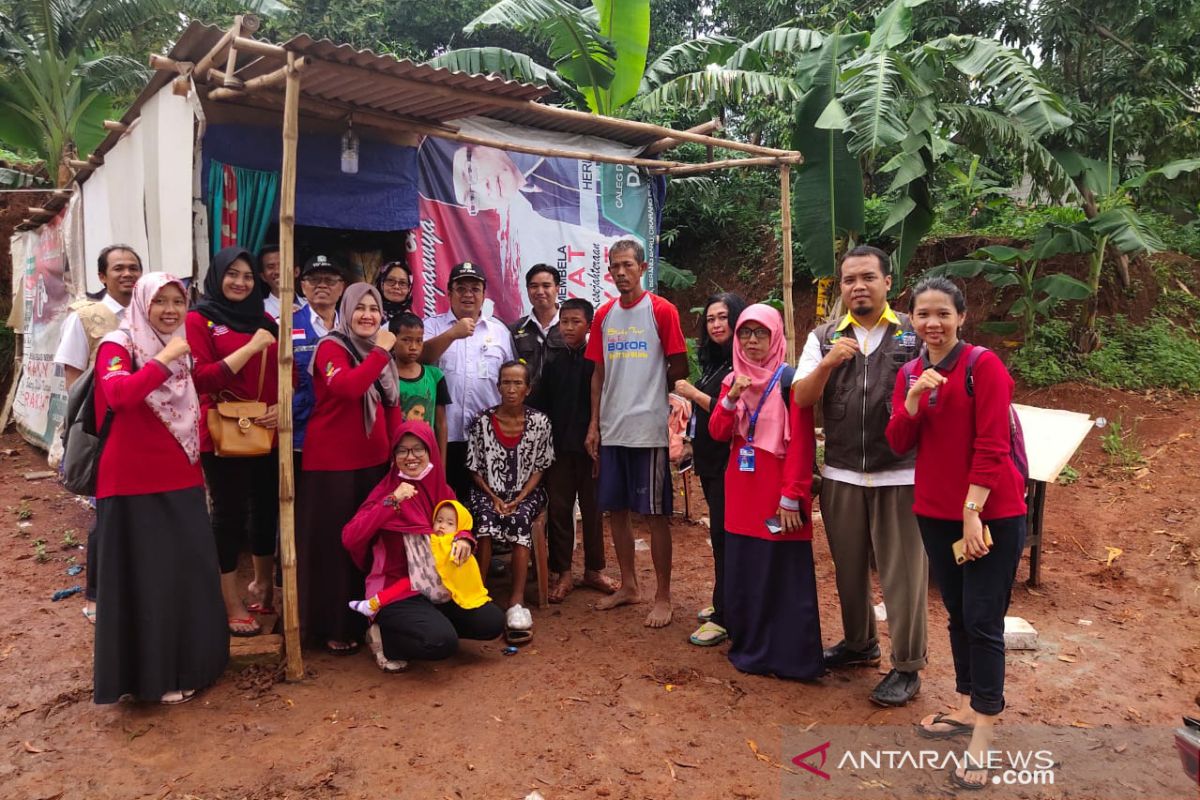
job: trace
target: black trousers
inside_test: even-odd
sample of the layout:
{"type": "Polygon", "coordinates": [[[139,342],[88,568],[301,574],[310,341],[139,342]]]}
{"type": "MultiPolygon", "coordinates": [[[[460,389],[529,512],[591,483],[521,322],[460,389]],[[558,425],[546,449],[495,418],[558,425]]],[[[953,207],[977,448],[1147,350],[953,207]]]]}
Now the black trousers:
{"type": "Polygon", "coordinates": [[[709,509],[710,535],[715,575],[712,596],[712,605],[715,610],[710,620],[716,624],[724,627],[725,553],[726,532],[724,528],[725,514],[725,494],[724,475],[716,477],[700,477],[701,486],[709,509]]]}
{"type": "Polygon", "coordinates": [[[553,573],[571,572],[575,531],[574,506],[578,496],[582,519],[585,571],[602,571],[605,567],[605,561],[602,518],[597,501],[597,479],[592,476],[593,462],[589,455],[578,453],[557,454],[554,464],[546,471],[545,486],[549,496],[548,507],[548,568],[553,573]]]}
{"type": "Polygon", "coordinates": [[[970,696],[970,707],[981,714],[998,715],[1004,708],[1005,653],[1004,648],[1004,618],[1008,609],[1016,571],[1024,546],[1026,531],[1026,516],[986,520],[994,542],[990,552],[982,558],[966,562],[960,566],[955,563],[951,544],[963,536],[962,522],[934,519],[917,515],[917,519],[928,556],[930,574],[939,589],[949,617],[948,629],[956,678],[956,692],[970,696]]]}
{"type": "Polygon", "coordinates": [[[497,638],[505,631],[505,614],[493,601],[468,611],[451,602],[435,605],[423,596],[418,595],[383,606],[374,620],[380,629],[384,655],[390,660],[443,660],[457,653],[459,638],[484,641],[497,638]]]}
{"type": "Polygon", "coordinates": [[[447,482],[454,491],[458,500],[465,504],[470,488],[474,483],[471,473],[467,467],[467,454],[468,450],[466,441],[448,441],[445,464],[447,482]]]}
{"type": "Polygon", "coordinates": [[[278,453],[273,451],[265,455],[248,458],[219,457],[211,453],[201,453],[201,461],[211,500],[212,527],[217,547],[219,567],[223,574],[235,571],[242,545],[249,533],[252,554],[256,556],[273,556],[275,552],[279,507],[278,484],[278,453]]]}
{"type": "Polygon", "coordinates": [[[95,515],[93,515],[86,544],[86,553],[85,600],[95,603],[97,596],[97,568],[99,545],[99,539],[98,528],[95,515]]]}

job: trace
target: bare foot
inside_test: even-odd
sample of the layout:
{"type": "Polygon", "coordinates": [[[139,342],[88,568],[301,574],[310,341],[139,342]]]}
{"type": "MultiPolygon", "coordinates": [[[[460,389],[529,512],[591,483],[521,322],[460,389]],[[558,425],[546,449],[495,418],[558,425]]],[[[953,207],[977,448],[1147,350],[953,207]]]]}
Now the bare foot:
{"type": "Polygon", "coordinates": [[[620,587],[619,582],[607,575],[603,573],[595,571],[585,571],[581,585],[601,592],[605,594],[614,594],[620,587]]]}
{"type": "Polygon", "coordinates": [[[609,610],[627,604],[634,604],[643,602],[636,586],[623,586],[612,594],[602,598],[597,601],[596,606],[597,610],[609,610]]]}
{"type": "Polygon", "coordinates": [[[644,623],[646,627],[655,628],[661,628],[670,624],[672,620],[672,607],[669,599],[656,599],[653,606],[644,623]]]}
{"type": "Polygon", "coordinates": [[[562,603],[574,587],[572,574],[568,571],[561,574],[552,582],[548,597],[549,602],[555,604],[562,603]]]}

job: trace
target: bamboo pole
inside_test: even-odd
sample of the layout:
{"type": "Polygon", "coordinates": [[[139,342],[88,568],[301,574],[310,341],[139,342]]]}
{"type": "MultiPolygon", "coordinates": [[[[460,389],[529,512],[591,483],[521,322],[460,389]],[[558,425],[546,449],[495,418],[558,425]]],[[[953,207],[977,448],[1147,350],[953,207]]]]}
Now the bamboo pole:
{"type": "Polygon", "coordinates": [[[298,138],[300,83],[300,74],[294,67],[294,57],[289,53],[282,137],[282,154],[280,198],[280,294],[281,315],[279,322],[278,359],[279,382],[278,399],[279,515],[284,604],[284,633],[287,679],[293,681],[302,680],[305,674],[300,645],[295,543],[292,396],[293,348],[291,336],[295,254],[294,243],[296,164],[298,138]]]}
{"type": "Polygon", "coordinates": [[[669,166],[672,162],[657,162],[661,167],[651,167],[649,171],[674,176],[690,175],[730,168],[743,168],[769,166],[778,166],[803,163],[803,157],[798,154],[784,157],[754,157],[722,160],[704,163],[669,166]]]}
{"type": "MultiPolygon", "coordinates": [[[[668,137],[659,140],[645,148],[642,153],[643,157],[655,155],[683,144],[682,140],[672,137],[668,137]]],[[[707,135],[723,128],[721,121],[715,118],[699,125],[686,129],[688,132],[707,135]]]]}
{"type": "Polygon", "coordinates": [[[107,130],[122,133],[126,132],[130,126],[115,120],[104,120],[103,127],[107,130]]]}
{"type": "Polygon", "coordinates": [[[225,49],[230,46],[235,34],[235,28],[230,28],[221,38],[211,51],[204,55],[196,64],[193,72],[197,81],[207,81],[209,71],[224,53],[225,49]]]}
{"type": "MultiPolygon", "coordinates": [[[[243,26],[243,15],[235,15],[230,33],[233,44],[229,48],[222,84],[226,88],[237,89],[241,88],[243,84],[241,79],[235,76],[236,64],[238,54],[236,44],[241,37],[243,26]]],[[[289,57],[288,61],[289,67],[292,61],[289,57]]]]}
{"type": "Polygon", "coordinates": [[[787,342],[787,359],[789,363],[796,363],[796,337],[793,296],[792,224],[791,213],[790,164],[784,163],[780,168],[780,195],[783,259],[783,295],[785,331],[787,342]]]}
{"type": "MultiPolygon", "coordinates": [[[[285,66],[271,72],[245,81],[244,85],[239,89],[225,88],[217,88],[210,91],[208,95],[210,99],[217,100],[229,99],[242,96],[278,86],[280,84],[285,83],[290,67],[285,66]]],[[[301,71],[308,65],[310,60],[305,56],[294,60],[294,70],[301,71]]]]}

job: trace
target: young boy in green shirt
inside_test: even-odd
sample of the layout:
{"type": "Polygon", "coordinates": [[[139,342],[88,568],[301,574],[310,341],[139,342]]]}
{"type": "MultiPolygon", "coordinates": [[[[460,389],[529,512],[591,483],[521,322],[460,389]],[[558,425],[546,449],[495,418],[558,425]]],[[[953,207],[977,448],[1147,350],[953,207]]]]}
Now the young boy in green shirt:
{"type": "Polygon", "coordinates": [[[423,320],[412,312],[404,312],[392,318],[388,329],[398,337],[392,352],[399,376],[399,390],[404,421],[422,420],[432,425],[443,463],[446,456],[447,430],[444,406],[451,402],[443,372],[436,366],[422,364],[419,360],[423,345],[423,320]]]}

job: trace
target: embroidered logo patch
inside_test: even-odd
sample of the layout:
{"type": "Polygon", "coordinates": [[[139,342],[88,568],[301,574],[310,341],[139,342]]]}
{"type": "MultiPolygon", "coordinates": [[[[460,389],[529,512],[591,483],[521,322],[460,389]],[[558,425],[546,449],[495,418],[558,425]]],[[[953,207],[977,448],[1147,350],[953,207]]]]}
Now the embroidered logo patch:
{"type": "Polygon", "coordinates": [[[336,371],[336,369],[331,361],[326,363],[325,370],[325,374],[326,378],[332,377],[336,371]]]}
{"type": "Polygon", "coordinates": [[[106,369],[110,372],[116,371],[121,369],[121,362],[120,358],[113,356],[108,363],[106,369]]]}

